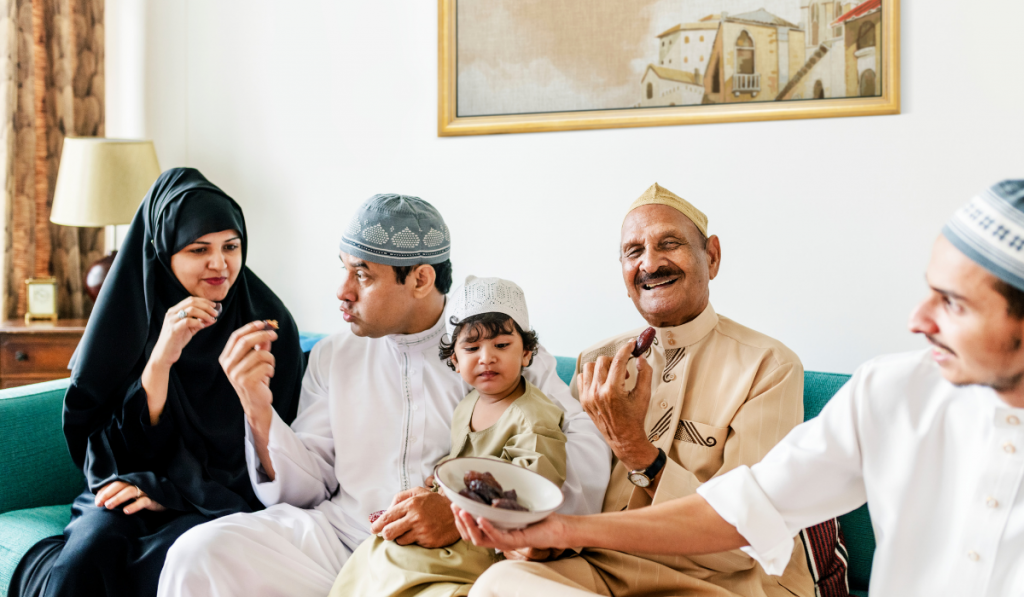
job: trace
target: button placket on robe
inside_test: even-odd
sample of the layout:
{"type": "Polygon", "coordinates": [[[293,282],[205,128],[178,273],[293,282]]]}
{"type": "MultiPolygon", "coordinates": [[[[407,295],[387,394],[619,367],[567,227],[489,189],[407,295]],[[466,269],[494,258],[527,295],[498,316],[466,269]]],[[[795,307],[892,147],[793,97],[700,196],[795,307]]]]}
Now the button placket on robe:
{"type": "MultiPolygon", "coordinates": [[[[422,467],[426,421],[425,413],[429,410],[426,403],[427,399],[424,388],[424,370],[426,366],[424,361],[423,344],[436,334],[421,334],[417,338],[393,340],[391,345],[399,362],[400,383],[403,395],[401,416],[403,421],[402,436],[397,440],[401,443],[398,448],[399,468],[399,488],[404,491],[422,485],[425,480],[422,467]]],[[[397,416],[398,413],[383,413],[382,416],[397,416]]]]}
{"type": "MultiPolygon", "coordinates": [[[[409,377],[411,405],[409,405],[410,411],[410,423],[407,454],[408,460],[407,465],[409,471],[418,471],[423,458],[424,444],[422,440],[425,436],[425,413],[427,409],[423,407],[426,399],[424,390],[423,373],[425,365],[423,352],[419,351],[414,352],[410,351],[409,356],[410,368],[408,373],[409,377]]],[[[425,479],[411,478],[410,483],[412,487],[422,485],[425,479]]]]}
{"type": "Polygon", "coordinates": [[[669,429],[665,434],[667,438],[664,445],[660,446],[670,458],[676,432],[680,424],[683,403],[689,371],[690,361],[689,355],[684,355],[682,359],[674,366],[673,371],[678,375],[664,384],[673,392],[667,398],[668,407],[672,413],[672,423],[669,429]]]}
{"type": "Polygon", "coordinates": [[[993,419],[997,442],[1001,444],[1001,450],[994,453],[994,461],[999,462],[999,482],[996,490],[992,492],[992,501],[986,505],[993,518],[993,523],[988,533],[990,547],[986,548],[992,553],[980,553],[983,558],[988,556],[990,562],[986,576],[987,584],[993,581],[995,561],[1005,562],[1007,557],[1019,559],[1019,553],[1000,553],[1000,545],[1004,546],[1004,552],[1008,549],[1001,541],[1002,536],[1015,527],[1020,529],[1022,498],[1021,492],[1024,488],[1024,426],[1020,423],[1024,415],[1022,409],[999,407],[993,419]]]}
{"type": "Polygon", "coordinates": [[[996,560],[999,556],[1000,538],[1006,529],[1024,472],[1024,457],[1016,452],[1016,446],[1024,436],[1024,429],[1012,421],[1016,415],[997,407],[990,416],[991,450],[982,464],[984,471],[979,478],[981,487],[987,488],[972,510],[973,514],[966,523],[969,528],[963,571],[964,579],[970,578],[974,579],[971,584],[976,587],[986,586],[991,581],[996,560]],[[1001,507],[1005,503],[1012,507],[1001,507]]]}
{"type": "Polygon", "coordinates": [[[675,438],[676,432],[680,422],[685,391],[685,382],[687,378],[689,363],[688,353],[677,333],[671,329],[660,331],[666,361],[665,366],[656,378],[666,389],[657,405],[661,414],[671,409],[672,417],[670,426],[662,435],[665,439],[664,444],[657,446],[662,448],[670,458],[675,438]],[[664,371],[671,363],[671,368],[668,372],[664,371]],[[670,350],[673,356],[669,358],[670,350]]]}
{"type": "Polygon", "coordinates": [[[647,417],[651,420],[650,426],[656,426],[649,438],[651,443],[668,453],[671,448],[673,435],[679,422],[672,407],[676,400],[672,398],[671,394],[673,390],[672,384],[658,384],[657,391],[650,398],[650,403],[647,409],[647,417]]]}
{"type": "MultiPolygon", "coordinates": [[[[652,391],[645,422],[645,428],[649,434],[649,439],[654,446],[663,449],[668,456],[671,445],[671,439],[674,433],[677,422],[673,423],[674,414],[670,409],[675,400],[670,397],[675,384],[665,383],[661,377],[666,366],[665,341],[658,329],[658,344],[652,347],[648,361],[652,369],[652,391]],[[661,408],[664,403],[668,408],[661,408]]],[[[633,486],[627,504],[627,508],[634,509],[650,505],[651,499],[645,489],[633,486]]]]}
{"type": "MultiPolygon", "coordinates": [[[[660,377],[666,361],[666,357],[662,340],[658,338],[658,343],[652,346],[646,358],[648,365],[652,368],[651,389],[651,395],[645,419],[644,426],[652,443],[656,445],[665,433],[663,424],[659,424],[663,419],[665,413],[663,408],[659,408],[659,404],[665,401],[662,397],[663,383],[660,377]]],[[[636,375],[635,370],[628,372],[631,376],[636,375]]],[[[630,359],[629,364],[635,364],[635,360],[630,359]]]]}
{"type": "MultiPolygon", "coordinates": [[[[678,376],[667,382],[662,381],[663,367],[654,375],[653,383],[658,383],[656,393],[650,398],[653,405],[655,401],[664,402],[668,405],[668,410],[649,408],[649,416],[654,415],[656,421],[667,414],[670,416],[669,424],[664,431],[651,438],[654,445],[665,451],[667,458],[673,460],[673,448],[676,431],[680,423],[680,416],[683,398],[686,388],[684,383],[687,379],[690,360],[687,355],[673,367],[673,371],[678,371],[678,376]]],[[[652,500],[645,490],[638,487],[633,487],[627,507],[633,509],[650,505],[652,500]]],[[[661,360],[665,360],[664,353],[661,360]]]]}

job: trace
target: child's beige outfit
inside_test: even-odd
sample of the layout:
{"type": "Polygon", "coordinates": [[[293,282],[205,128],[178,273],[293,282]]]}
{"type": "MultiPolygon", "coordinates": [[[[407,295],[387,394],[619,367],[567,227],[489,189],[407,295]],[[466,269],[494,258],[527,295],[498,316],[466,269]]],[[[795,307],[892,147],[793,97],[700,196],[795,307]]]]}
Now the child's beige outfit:
{"type": "MultiPolygon", "coordinates": [[[[402,546],[378,537],[371,537],[356,550],[345,564],[330,593],[331,597],[440,596],[456,596],[467,595],[475,579],[500,558],[493,550],[480,548],[461,540],[444,548],[429,549],[414,545],[402,546]]],[[[563,412],[534,385],[526,381],[526,392],[513,402],[492,426],[480,431],[470,431],[470,422],[479,394],[475,389],[461,401],[454,413],[452,427],[452,450],[446,460],[457,457],[493,457],[519,465],[542,475],[561,487],[565,479],[566,439],[561,430],[563,412]]]]}

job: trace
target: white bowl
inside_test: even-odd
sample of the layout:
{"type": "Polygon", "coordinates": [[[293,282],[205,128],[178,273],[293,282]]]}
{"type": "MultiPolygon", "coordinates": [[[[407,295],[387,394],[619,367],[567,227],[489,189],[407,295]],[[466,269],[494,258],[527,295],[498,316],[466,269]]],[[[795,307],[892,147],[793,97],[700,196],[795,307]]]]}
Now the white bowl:
{"type": "Polygon", "coordinates": [[[484,517],[497,528],[506,530],[519,529],[544,519],[560,507],[564,499],[561,490],[552,482],[539,474],[508,462],[489,458],[467,457],[449,460],[436,467],[435,478],[444,490],[446,497],[459,507],[475,517],[484,517]],[[464,476],[471,471],[491,473],[505,491],[515,489],[520,503],[530,511],[515,511],[492,507],[459,495],[460,490],[465,489],[464,476]]]}

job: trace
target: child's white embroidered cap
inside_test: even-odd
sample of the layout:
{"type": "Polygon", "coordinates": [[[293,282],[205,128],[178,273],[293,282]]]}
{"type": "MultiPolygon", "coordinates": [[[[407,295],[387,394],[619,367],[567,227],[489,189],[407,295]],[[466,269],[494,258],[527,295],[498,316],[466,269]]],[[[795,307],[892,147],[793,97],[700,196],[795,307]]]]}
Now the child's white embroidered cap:
{"type": "Polygon", "coordinates": [[[466,278],[464,285],[453,292],[450,296],[450,305],[445,316],[445,323],[448,336],[452,338],[456,325],[460,322],[475,315],[492,312],[501,313],[509,316],[525,331],[530,331],[528,311],[523,290],[513,282],[495,277],[481,278],[471,275],[466,278]]]}

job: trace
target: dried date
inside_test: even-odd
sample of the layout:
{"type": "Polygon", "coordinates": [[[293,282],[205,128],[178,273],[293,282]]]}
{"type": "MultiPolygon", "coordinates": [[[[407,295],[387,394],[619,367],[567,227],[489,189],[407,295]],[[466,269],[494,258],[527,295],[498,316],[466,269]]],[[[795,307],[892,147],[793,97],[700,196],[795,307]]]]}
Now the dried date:
{"type": "Polygon", "coordinates": [[[527,511],[529,510],[514,500],[506,498],[501,498],[493,501],[491,505],[496,508],[518,511],[527,511]]]}
{"type": "Polygon", "coordinates": [[[482,504],[487,504],[481,496],[474,492],[468,489],[464,489],[459,491],[459,495],[467,498],[482,504]]]}
{"type": "Polygon", "coordinates": [[[516,490],[504,491],[499,482],[490,473],[471,471],[464,474],[464,481],[466,488],[460,491],[459,494],[476,502],[507,510],[530,511],[519,503],[516,490]]]}
{"type": "Polygon", "coordinates": [[[635,346],[632,352],[632,356],[635,358],[644,354],[651,347],[656,335],[656,331],[653,327],[649,327],[637,337],[635,346]]]}
{"type": "Polygon", "coordinates": [[[469,471],[464,476],[464,484],[468,485],[471,481],[478,480],[494,487],[499,491],[501,491],[501,486],[490,472],[485,472],[469,471]]]}
{"type": "Polygon", "coordinates": [[[494,500],[503,498],[500,484],[497,488],[478,479],[469,482],[468,489],[481,497],[485,503],[491,504],[494,500]]]}

